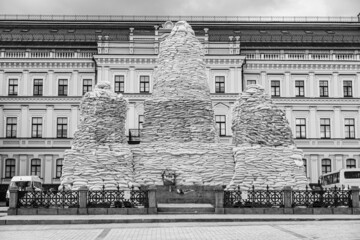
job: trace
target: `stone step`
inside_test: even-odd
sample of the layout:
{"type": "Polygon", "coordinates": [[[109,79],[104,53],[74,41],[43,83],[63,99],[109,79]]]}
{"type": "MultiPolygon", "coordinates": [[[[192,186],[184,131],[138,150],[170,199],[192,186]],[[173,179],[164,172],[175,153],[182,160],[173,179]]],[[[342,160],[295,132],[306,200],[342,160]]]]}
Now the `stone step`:
{"type": "Polygon", "coordinates": [[[210,204],[189,203],[181,204],[173,204],[175,203],[170,204],[166,204],[162,203],[164,204],[158,204],[158,214],[214,214],[215,212],[215,208],[210,204]]]}

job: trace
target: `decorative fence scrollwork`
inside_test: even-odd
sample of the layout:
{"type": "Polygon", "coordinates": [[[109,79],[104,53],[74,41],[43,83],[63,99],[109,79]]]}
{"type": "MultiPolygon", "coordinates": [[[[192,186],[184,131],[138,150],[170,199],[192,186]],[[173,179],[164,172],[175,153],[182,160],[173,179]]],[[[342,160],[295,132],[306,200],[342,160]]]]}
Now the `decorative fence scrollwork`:
{"type": "Polygon", "coordinates": [[[256,190],[254,185],[251,190],[247,191],[240,191],[240,187],[234,191],[224,191],[224,207],[240,207],[245,208],[276,207],[284,207],[284,194],[282,190],[270,190],[268,185],[265,190],[256,190]]]}
{"type": "Polygon", "coordinates": [[[298,206],[315,207],[336,207],[341,206],[352,207],[351,190],[346,190],[343,188],[339,188],[319,190],[310,190],[307,186],[305,190],[292,190],[292,206],[294,207],[298,206]]]}
{"type": "Polygon", "coordinates": [[[66,192],[64,188],[62,191],[18,191],[18,200],[17,207],[19,208],[23,207],[28,208],[36,208],[40,207],[49,208],[79,208],[79,191],[67,191],[66,192]]]}

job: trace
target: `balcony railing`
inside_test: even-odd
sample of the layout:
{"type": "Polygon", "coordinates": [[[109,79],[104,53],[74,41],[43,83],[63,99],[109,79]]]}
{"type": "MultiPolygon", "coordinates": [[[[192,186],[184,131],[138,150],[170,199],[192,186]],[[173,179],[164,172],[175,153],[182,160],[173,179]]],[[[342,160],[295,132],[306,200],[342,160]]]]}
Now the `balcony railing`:
{"type": "Polygon", "coordinates": [[[335,53],[337,54],[325,53],[307,53],[303,52],[305,53],[243,53],[246,57],[246,59],[253,60],[307,60],[312,61],[310,60],[321,61],[321,60],[328,61],[359,61],[360,59],[360,54],[356,53],[351,54],[335,53]]]}
{"type": "Polygon", "coordinates": [[[65,59],[71,58],[90,59],[94,56],[93,55],[98,53],[95,51],[47,51],[43,50],[39,51],[35,50],[26,51],[16,50],[8,50],[4,51],[0,51],[0,58],[67,58],[65,59]]]}
{"type": "Polygon", "coordinates": [[[185,20],[191,22],[336,22],[359,22],[359,17],[345,17],[341,16],[337,17],[309,16],[142,16],[120,15],[32,15],[10,14],[0,14],[0,20],[33,21],[33,20],[44,21],[92,21],[101,22],[106,21],[110,22],[117,21],[165,21],[174,21],[185,20]]]}
{"type": "Polygon", "coordinates": [[[63,148],[70,148],[72,144],[72,139],[68,138],[63,139],[53,138],[0,138],[0,146],[3,148],[22,148],[28,147],[49,148],[58,147],[63,148]]]}

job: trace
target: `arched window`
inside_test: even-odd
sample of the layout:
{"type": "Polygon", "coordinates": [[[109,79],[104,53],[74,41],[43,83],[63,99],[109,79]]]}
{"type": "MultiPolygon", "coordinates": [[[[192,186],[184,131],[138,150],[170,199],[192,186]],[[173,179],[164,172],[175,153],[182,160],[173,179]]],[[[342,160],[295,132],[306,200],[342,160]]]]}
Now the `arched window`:
{"type": "Polygon", "coordinates": [[[32,159],[31,162],[31,175],[36,175],[40,177],[41,169],[41,160],[39,159],[32,159]]]}
{"type": "Polygon", "coordinates": [[[354,159],[347,159],[346,162],[346,168],[356,168],[356,160],[354,159]]]}
{"type": "Polygon", "coordinates": [[[11,177],[15,176],[15,159],[7,159],[5,162],[5,178],[13,178],[11,177]]]}
{"type": "Polygon", "coordinates": [[[60,178],[62,174],[63,160],[63,158],[60,158],[56,160],[56,178],[60,178]]]}
{"type": "Polygon", "coordinates": [[[307,178],[307,160],[306,159],[302,159],[303,161],[303,163],[305,175],[307,178]]]}
{"type": "Polygon", "coordinates": [[[322,159],[322,174],[326,173],[331,172],[331,160],[329,159],[322,159]]]}

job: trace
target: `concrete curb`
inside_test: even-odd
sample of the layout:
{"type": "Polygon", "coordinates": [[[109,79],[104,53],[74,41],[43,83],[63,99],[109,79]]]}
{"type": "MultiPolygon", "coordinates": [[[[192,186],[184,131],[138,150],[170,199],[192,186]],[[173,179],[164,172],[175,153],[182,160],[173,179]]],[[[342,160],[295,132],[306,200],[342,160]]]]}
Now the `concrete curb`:
{"type": "Polygon", "coordinates": [[[119,224],[134,223],[175,223],[198,222],[265,222],[298,221],[360,221],[360,216],[355,218],[339,217],[329,217],[325,218],[319,217],[289,217],[283,218],[271,217],[263,218],[259,214],[255,219],[254,217],[248,218],[249,217],[235,218],[205,218],[201,217],[197,218],[196,217],[188,218],[181,217],[169,218],[142,218],[139,214],[138,218],[127,219],[121,218],[105,219],[107,218],[85,219],[20,219],[22,218],[16,219],[0,219],[0,225],[44,225],[77,224],[106,224],[115,223],[119,224]]]}

